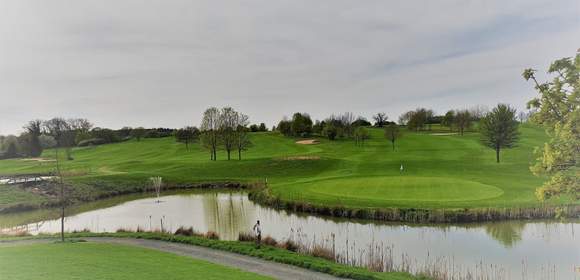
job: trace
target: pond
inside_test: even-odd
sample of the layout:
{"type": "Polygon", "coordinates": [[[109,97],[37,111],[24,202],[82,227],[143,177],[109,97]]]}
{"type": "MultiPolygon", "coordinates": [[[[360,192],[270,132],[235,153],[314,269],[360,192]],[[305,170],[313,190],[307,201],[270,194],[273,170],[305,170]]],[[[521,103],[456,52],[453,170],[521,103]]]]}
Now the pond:
{"type": "MultiPolygon", "coordinates": [[[[576,279],[580,276],[575,270],[580,266],[580,238],[574,234],[580,231],[580,220],[562,222],[546,221],[517,221],[451,225],[422,225],[329,219],[313,216],[295,214],[259,206],[250,201],[244,193],[229,193],[210,191],[172,194],[161,197],[161,202],[146,195],[136,195],[103,201],[71,209],[65,225],[67,231],[88,229],[94,232],[113,232],[119,229],[135,230],[139,228],[146,230],[156,230],[163,226],[165,230],[174,231],[180,226],[191,227],[200,232],[214,231],[224,240],[237,240],[239,232],[249,232],[257,219],[261,220],[263,233],[279,240],[291,239],[306,246],[317,245],[334,249],[343,262],[361,264],[379,255],[396,267],[404,267],[413,272],[429,269],[441,270],[453,275],[484,275],[493,279],[576,279]]],[[[54,233],[60,231],[60,223],[55,212],[45,210],[0,217],[0,223],[6,230],[9,226],[26,220],[28,224],[22,227],[33,233],[54,233]]]]}

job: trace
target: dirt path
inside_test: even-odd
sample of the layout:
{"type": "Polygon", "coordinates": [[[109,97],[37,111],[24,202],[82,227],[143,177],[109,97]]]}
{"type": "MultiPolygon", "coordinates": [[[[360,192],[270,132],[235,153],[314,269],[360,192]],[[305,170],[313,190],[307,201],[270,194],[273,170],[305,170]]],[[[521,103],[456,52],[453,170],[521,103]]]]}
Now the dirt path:
{"type": "MultiPolygon", "coordinates": [[[[286,279],[290,280],[299,279],[318,280],[343,279],[326,274],[320,273],[297,267],[278,263],[224,251],[216,250],[198,246],[153,240],[122,238],[110,238],[92,237],[83,239],[92,242],[110,243],[142,247],[208,261],[214,263],[236,268],[254,273],[279,279],[286,279]]],[[[43,242],[53,242],[53,239],[38,239],[34,240],[14,240],[0,241],[0,244],[29,244],[43,242]]]]}

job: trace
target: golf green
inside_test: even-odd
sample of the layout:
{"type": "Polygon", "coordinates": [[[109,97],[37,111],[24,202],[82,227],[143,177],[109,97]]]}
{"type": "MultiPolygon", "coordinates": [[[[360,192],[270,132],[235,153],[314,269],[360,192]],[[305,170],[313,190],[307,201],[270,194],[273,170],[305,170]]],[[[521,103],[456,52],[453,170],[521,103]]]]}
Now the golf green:
{"type": "Polygon", "coordinates": [[[339,199],[356,199],[362,201],[367,201],[384,202],[401,200],[410,201],[455,201],[487,199],[499,196],[503,194],[502,190],[496,187],[472,181],[451,178],[437,177],[395,176],[385,177],[343,178],[317,181],[308,183],[301,186],[305,190],[305,195],[320,196],[330,196],[339,199]]]}

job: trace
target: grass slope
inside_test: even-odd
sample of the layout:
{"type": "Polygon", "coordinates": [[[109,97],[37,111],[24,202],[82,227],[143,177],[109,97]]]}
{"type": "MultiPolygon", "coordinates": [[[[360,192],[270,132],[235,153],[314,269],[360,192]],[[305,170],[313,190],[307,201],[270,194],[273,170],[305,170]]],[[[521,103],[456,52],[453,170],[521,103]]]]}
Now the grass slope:
{"type": "MultiPolygon", "coordinates": [[[[89,196],[139,188],[146,184],[150,176],[162,176],[165,182],[177,184],[184,183],[233,180],[238,181],[255,181],[267,178],[274,194],[283,199],[303,201],[318,204],[368,208],[386,207],[425,208],[516,207],[539,206],[534,196],[534,190],[544,182],[530,173],[529,166],[533,159],[533,148],[543,144],[547,139],[542,129],[529,125],[522,125],[520,129],[522,134],[519,147],[502,152],[502,163],[496,164],[494,151],[480,145],[478,133],[469,133],[463,136],[445,134],[443,130],[420,133],[407,132],[397,144],[397,150],[393,152],[381,129],[370,129],[371,139],[362,147],[355,146],[353,142],[345,140],[331,141],[321,139],[319,145],[300,145],[295,143],[296,139],[285,138],[275,133],[254,133],[250,135],[254,146],[244,153],[242,161],[225,161],[225,153],[220,152],[218,162],[210,162],[208,152],[196,144],[187,152],[184,145],[176,143],[173,138],[149,139],[95,147],[74,149],[74,160],[65,162],[65,170],[72,175],[69,179],[76,184],[75,190],[89,196]],[[399,169],[402,163],[405,170],[402,174],[399,169]]],[[[0,174],[45,172],[54,168],[52,163],[17,160],[0,160],[0,174]]],[[[0,201],[0,207],[23,201],[16,195],[11,195],[15,199],[5,198],[0,201]]],[[[549,202],[556,204],[569,202],[563,198],[549,202]]],[[[44,156],[51,156],[50,150],[44,156]]]]}
{"type": "Polygon", "coordinates": [[[78,242],[76,243],[64,243],[2,246],[0,250],[0,279],[8,280],[13,279],[47,280],[54,279],[64,280],[69,279],[141,279],[145,280],[166,279],[271,279],[255,274],[203,261],[148,249],[119,245],[78,242]]]}

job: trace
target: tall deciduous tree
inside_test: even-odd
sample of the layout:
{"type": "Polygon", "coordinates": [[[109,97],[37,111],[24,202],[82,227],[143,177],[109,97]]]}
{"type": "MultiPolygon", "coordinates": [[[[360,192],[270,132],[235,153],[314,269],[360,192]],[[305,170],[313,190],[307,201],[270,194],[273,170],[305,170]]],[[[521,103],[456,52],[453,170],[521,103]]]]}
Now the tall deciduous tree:
{"type": "Polygon", "coordinates": [[[26,130],[26,134],[28,147],[27,149],[29,156],[36,157],[40,156],[42,154],[43,148],[40,141],[40,137],[42,133],[42,129],[43,123],[41,120],[33,120],[28,123],[24,128],[26,130]]]}
{"type": "Polygon", "coordinates": [[[471,113],[467,110],[460,110],[456,112],[454,119],[454,123],[460,133],[460,135],[464,135],[465,130],[469,129],[471,126],[471,120],[472,122],[471,113]]]}
{"type": "Polygon", "coordinates": [[[305,137],[306,136],[310,135],[312,132],[312,127],[313,123],[311,117],[306,113],[298,113],[298,112],[293,115],[290,126],[292,135],[300,137],[301,136],[305,137]]]}
{"type": "Polygon", "coordinates": [[[398,125],[394,123],[391,123],[385,127],[384,136],[385,134],[386,139],[392,143],[392,148],[394,152],[395,150],[395,143],[400,137],[401,139],[402,134],[400,130],[398,125]]]}
{"type": "Polygon", "coordinates": [[[356,128],[355,127],[354,134],[355,145],[360,146],[364,146],[365,141],[369,139],[370,137],[370,135],[368,129],[364,127],[360,126],[356,128]]]}
{"type": "MultiPolygon", "coordinates": [[[[249,139],[248,134],[248,130],[247,126],[249,123],[249,117],[246,115],[241,113],[237,113],[236,119],[235,142],[235,146],[238,152],[238,160],[242,160],[242,151],[245,151],[251,145],[251,141],[249,139]]],[[[265,129],[265,124],[264,127],[265,129]]]]}
{"type": "Polygon", "coordinates": [[[219,144],[220,140],[219,133],[220,133],[221,121],[220,110],[215,107],[209,107],[204,113],[202,118],[201,129],[201,137],[202,143],[210,152],[210,159],[215,161],[217,158],[217,151],[219,144]]]}
{"type": "Polygon", "coordinates": [[[516,110],[505,104],[500,104],[484,116],[480,121],[481,141],[484,145],[495,150],[496,152],[496,160],[498,164],[500,161],[500,153],[501,149],[510,148],[514,147],[519,138],[518,126],[518,122],[516,118],[516,110]]]}
{"type": "Polygon", "coordinates": [[[455,120],[455,111],[451,110],[449,110],[444,116],[442,120],[441,121],[441,125],[444,126],[449,127],[450,131],[452,131],[454,122],[455,120]]]}
{"type": "Polygon", "coordinates": [[[234,150],[236,141],[236,134],[238,114],[232,107],[226,107],[221,110],[219,117],[220,119],[220,124],[219,128],[221,140],[221,142],[227,154],[227,159],[230,160],[231,158],[231,152],[234,150]]]}
{"type": "Polygon", "coordinates": [[[74,146],[75,136],[75,132],[72,128],[70,123],[66,120],[62,118],[54,118],[43,123],[46,131],[49,135],[53,136],[57,142],[57,148],[64,148],[66,156],[68,160],[72,160],[72,147],[74,146]]]}
{"type": "Polygon", "coordinates": [[[386,114],[387,113],[379,112],[373,116],[373,118],[375,122],[375,126],[379,127],[383,127],[386,123],[388,118],[386,114]]]}
{"type": "Polygon", "coordinates": [[[523,72],[524,79],[533,81],[540,96],[527,103],[529,107],[538,110],[531,116],[530,120],[545,127],[551,140],[537,151],[538,159],[531,169],[535,175],[547,175],[551,177],[544,185],[536,190],[536,196],[541,200],[566,194],[580,201],[580,73],[580,49],[574,58],[564,58],[554,61],[547,70],[553,77],[551,82],[539,82],[535,74],[537,70],[527,69],[523,72]]]}

